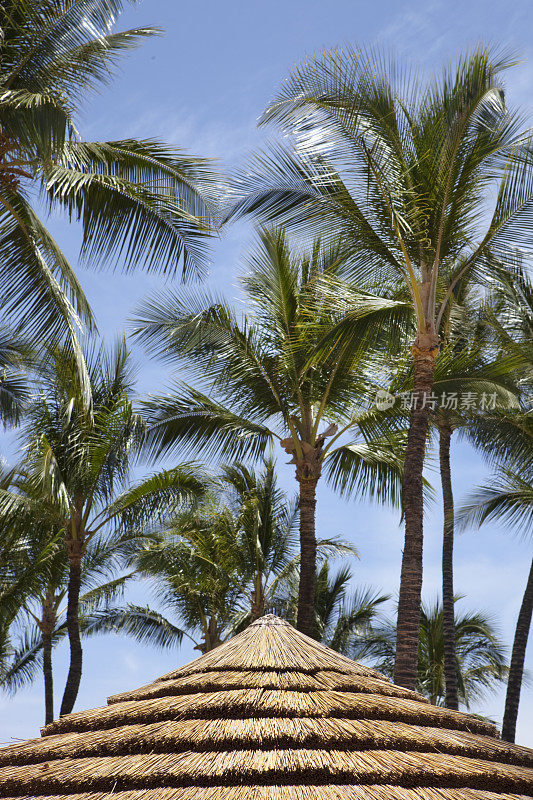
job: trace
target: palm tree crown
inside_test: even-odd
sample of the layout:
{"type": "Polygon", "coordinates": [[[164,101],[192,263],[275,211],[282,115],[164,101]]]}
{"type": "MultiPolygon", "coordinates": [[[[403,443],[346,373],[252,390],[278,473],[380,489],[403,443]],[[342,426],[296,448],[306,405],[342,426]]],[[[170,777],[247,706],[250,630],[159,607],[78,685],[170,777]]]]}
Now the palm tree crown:
{"type": "MultiPolygon", "coordinates": [[[[504,680],[508,672],[504,650],[493,622],[488,616],[480,612],[468,612],[460,614],[456,610],[454,625],[458,700],[467,708],[474,702],[495,689],[498,683],[504,680]]],[[[423,604],[422,608],[418,657],[417,690],[437,705],[446,705],[444,633],[442,604],[437,602],[431,605],[423,604]]],[[[375,628],[373,645],[370,652],[372,662],[379,671],[392,677],[394,669],[394,661],[396,630],[391,624],[375,628]]]]}
{"type": "Polygon", "coordinates": [[[16,317],[33,336],[50,338],[71,329],[76,318],[90,326],[95,325],[85,295],[68,260],[32,206],[32,196],[38,191],[46,204],[81,222],[83,234],[82,254],[90,265],[106,264],[120,257],[127,269],[139,264],[171,274],[182,268],[185,275],[202,268],[206,241],[211,229],[213,176],[206,161],[188,156],[156,141],[82,142],[76,127],[76,116],[81,101],[92,90],[107,82],[119,57],[158,30],[147,27],[112,33],[113,24],[127,3],[120,0],[45,0],[38,2],[7,0],[1,7],[0,103],[3,111],[0,139],[0,285],[5,314],[16,317]]]}
{"type": "MultiPolygon", "coordinates": [[[[165,614],[152,608],[135,606],[109,608],[91,616],[88,629],[91,633],[117,631],[165,647],[173,647],[180,643],[184,635],[188,636],[203,653],[211,650],[232,633],[265,613],[270,606],[277,587],[286,575],[293,572],[297,563],[294,550],[294,528],[295,508],[278,486],[273,462],[269,461],[257,473],[240,463],[224,467],[209,496],[194,510],[183,512],[173,519],[171,526],[153,534],[133,555],[132,566],[149,581],[155,598],[165,614]]],[[[334,543],[326,542],[323,546],[334,549],[334,543]]]]}
{"type": "Polygon", "coordinates": [[[142,417],[135,413],[129,395],[133,378],[130,360],[125,344],[121,342],[113,352],[101,347],[88,353],[87,364],[90,391],[87,399],[85,379],[79,373],[77,359],[68,348],[51,351],[38,385],[39,390],[27,412],[21,436],[26,449],[21,478],[17,483],[16,491],[4,490],[0,492],[0,516],[7,531],[25,519],[27,526],[37,521],[63,532],[70,566],[67,624],[71,647],[71,666],[61,713],[69,713],[75,700],[81,677],[82,656],[79,635],[78,607],[82,576],[81,564],[89,543],[96,538],[116,532],[134,532],[154,519],[176,509],[183,500],[202,495],[206,485],[198,469],[189,465],[161,471],[135,483],[130,482],[133,462],[143,440],[145,427],[142,417]]]}
{"type": "Polygon", "coordinates": [[[395,681],[414,689],[422,582],[423,546],[423,470],[429,419],[428,397],[432,394],[440,324],[458,282],[465,276],[478,281],[491,274],[494,264],[509,261],[517,248],[529,249],[533,223],[533,155],[531,131],[523,131],[521,117],[505,105],[502,77],[514,60],[482,46],[459,58],[457,63],[423,85],[414,72],[373,51],[366,53],[349,48],[328,51],[296,67],[261,120],[275,123],[290,137],[288,146],[278,146],[258,155],[237,183],[228,218],[250,213],[259,220],[287,225],[308,237],[318,235],[341,242],[358,285],[368,279],[386,284],[399,278],[407,287],[416,319],[416,336],[413,343],[414,393],[404,467],[403,498],[406,526],[398,616],[398,647],[395,681]]]}
{"type": "MultiPolygon", "coordinates": [[[[168,616],[153,608],[130,605],[102,610],[92,616],[85,630],[90,633],[117,631],[163,647],[174,647],[180,643],[184,635],[192,639],[202,652],[207,652],[241,629],[279,604],[279,593],[294,582],[300,560],[295,548],[296,507],[279,487],[273,461],[268,460],[256,471],[240,463],[223,467],[220,475],[213,483],[211,493],[193,509],[182,512],[173,519],[170,526],[151,534],[150,540],[133,552],[131,566],[149,581],[158,604],[168,616]]],[[[354,555],[354,548],[335,538],[316,542],[320,557],[354,555]]]]}
{"type": "Polygon", "coordinates": [[[342,317],[324,301],[324,288],[342,271],[342,261],[336,248],[321,248],[318,241],[309,255],[292,254],[283,232],[263,232],[242,283],[249,311],[240,317],[220,300],[195,296],[188,302],[176,294],[149,301],[138,311],[137,336],[155,352],[173,363],[183,363],[201,380],[208,393],[176,383],[172,395],[150,398],[143,406],[149,422],[148,441],[153,455],[171,452],[186,445],[204,453],[227,457],[258,456],[275,440],[290,454],[300,488],[301,582],[300,626],[307,631],[311,627],[316,553],[315,524],[316,484],[324,472],[331,485],[347,493],[356,491],[384,499],[395,499],[399,477],[398,438],[391,433],[390,417],[371,406],[376,370],[379,374],[379,350],[365,346],[366,338],[335,334],[342,317]]]}
{"type": "MultiPolygon", "coordinates": [[[[13,641],[5,666],[0,673],[0,688],[12,693],[35,680],[38,669],[42,666],[45,692],[45,725],[54,720],[52,650],[67,633],[66,620],[66,599],[68,591],[69,565],[61,531],[50,527],[38,518],[30,520],[26,518],[21,521],[18,544],[24,550],[28,565],[40,565],[18,612],[10,626],[10,634],[18,634],[18,641],[13,641]]],[[[122,593],[132,574],[116,574],[124,565],[125,557],[135,543],[131,533],[119,533],[110,537],[97,537],[89,543],[82,563],[80,587],[82,593],[79,598],[81,614],[86,614],[106,605],[122,593]]],[[[3,607],[0,600],[0,615],[3,607]]]]}

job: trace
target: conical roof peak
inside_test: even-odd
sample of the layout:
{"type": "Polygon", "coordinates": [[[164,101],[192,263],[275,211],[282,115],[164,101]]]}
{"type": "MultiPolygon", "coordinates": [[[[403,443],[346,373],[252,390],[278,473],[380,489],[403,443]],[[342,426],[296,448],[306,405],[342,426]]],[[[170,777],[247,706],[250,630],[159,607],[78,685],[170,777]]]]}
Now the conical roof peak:
{"type": "Polygon", "coordinates": [[[287,622],[287,621],[276,615],[270,613],[262,616],[252,622],[248,627],[251,627],[277,625],[289,628],[293,627],[287,622]]]}
{"type": "Polygon", "coordinates": [[[318,670],[331,670],[346,674],[373,677],[380,680],[386,680],[377,671],[357,663],[300,632],[286,621],[272,614],[268,614],[251,623],[246,629],[199,658],[161,678],[165,680],[195,672],[218,670],[298,671],[312,673],[318,670]]]}
{"type": "Polygon", "coordinates": [[[431,706],[424,698],[396,686],[375,671],[354,662],[307,637],[277,617],[269,614],[214,650],[142,688],[109,698],[108,706],[66,716],[43,729],[43,737],[0,750],[0,797],[21,800],[172,800],[300,800],[303,795],[310,800],[525,800],[533,797],[533,751],[499,741],[495,727],[469,715],[431,706]]]}

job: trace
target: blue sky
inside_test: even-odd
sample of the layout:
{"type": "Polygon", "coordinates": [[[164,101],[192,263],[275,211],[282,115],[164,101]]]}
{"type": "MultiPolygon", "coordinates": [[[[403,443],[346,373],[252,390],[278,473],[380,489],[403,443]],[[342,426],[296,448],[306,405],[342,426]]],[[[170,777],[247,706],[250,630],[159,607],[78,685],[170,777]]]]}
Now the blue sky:
{"type": "MultiPolygon", "coordinates": [[[[398,55],[427,71],[452,58],[465,46],[487,41],[517,50],[523,60],[508,77],[508,99],[522,106],[530,121],[533,114],[533,5],[526,0],[513,3],[447,0],[414,0],[410,2],[343,0],[286,0],[185,3],[172,0],[148,0],[121,18],[120,28],[156,23],[166,30],[165,37],[152,40],[124,61],[117,79],[84,107],[79,126],[86,140],[155,136],[199,155],[218,158],[227,168],[236,164],[266,135],[256,130],[256,119],[293,64],[306,54],[345,43],[376,44],[394,49],[398,55]]],[[[480,608],[492,614],[510,648],[515,622],[530,563],[531,546],[503,528],[489,527],[461,534],[456,545],[456,588],[464,597],[462,608],[480,608]]],[[[344,502],[322,486],[318,500],[318,533],[324,537],[339,534],[358,545],[360,560],[354,563],[356,581],[393,594],[397,593],[403,535],[397,511],[364,503],[344,502]]],[[[172,653],[161,653],[119,637],[107,637],[85,642],[84,675],[76,709],[105,705],[107,695],[140,685],[196,656],[189,644],[172,653]]],[[[93,271],[80,268],[83,284],[96,313],[101,333],[110,340],[120,332],[138,301],[162,283],[157,277],[93,271]]],[[[37,735],[44,715],[41,681],[11,698],[0,696],[0,743],[37,735]]],[[[244,224],[231,228],[215,246],[208,285],[236,297],[236,279],[251,232],[244,224]]],[[[426,517],[424,596],[433,600],[439,590],[442,517],[437,496],[426,517]]],[[[478,456],[465,444],[453,442],[454,489],[458,501],[487,474],[478,456]]],[[[137,352],[140,392],[157,391],[165,385],[169,371],[137,352]]],[[[533,746],[533,687],[524,687],[516,741],[533,746]]],[[[60,219],[50,223],[71,260],[76,264],[79,232],[60,219]]],[[[58,708],[66,672],[66,647],[55,651],[56,704],[58,708]]],[[[503,709],[503,691],[475,709],[500,721],[503,709]]],[[[140,583],[130,594],[134,602],[148,602],[148,588],[140,583]]],[[[293,491],[293,475],[284,465],[280,470],[287,489],[293,491]]],[[[430,479],[438,489],[438,474],[429,472],[430,479]]],[[[533,659],[533,644],[528,651],[531,668],[533,659]]]]}

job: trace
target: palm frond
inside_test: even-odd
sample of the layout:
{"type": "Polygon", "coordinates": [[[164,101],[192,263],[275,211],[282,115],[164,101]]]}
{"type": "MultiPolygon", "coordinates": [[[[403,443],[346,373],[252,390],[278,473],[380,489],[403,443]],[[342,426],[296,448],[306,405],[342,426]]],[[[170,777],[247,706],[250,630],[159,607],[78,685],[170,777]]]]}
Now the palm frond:
{"type": "Polygon", "coordinates": [[[91,636],[96,634],[113,632],[130,636],[140,643],[147,644],[163,649],[176,648],[182,641],[185,631],[175,626],[161,614],[147,607],[140,607],[131,604],[123,608],[111,608],[89,615],[84,619],[83,632],[85,636],[91,636]]]}
{"type": "Polygon", "coordinates": [[[135,573],[131,572],[100,585],[82,594],[79,599],[80,607],[80,613],[84,616],[99,611],[104,607],[109,607],[110,604],[116,602],[119,598],[123,596],[127,584],[135,577],[135,573]]]}
{"type": "Polygon", "coordinates": [[[16,319],[18,325],[24,324],[27,334],[39,339],[46,333],[49,338],[69,333],[82,323],[92,330],[94,326],[94,320],[81,286],[72,268],[58,246],[35,213],[20,193],[13,192],[0,199],[0,255],[2,263],[0,274],[0,290],[4,298],[4,314],[9,318],[16,319]]]}
{"type": "Polygon", "coordinates": [[[145,526],[149,520],[161,521],[176,513],[182,504],[196,500],[205,495],[207,487],[207,479],[197,464],[183,464],[172,469],[160,471],[144,479],[117,497],[114,502],[107,506],[104,513],[105,522],[115,519],[128,529],[145,526]]]}
{"type": "Polygon", "coordinates": [[[140,261],[145,269],[160,270],[171,275],[181,270],[184,277],[201,274],[205,266],[205,256],[213,229],[213,211],[209,200],[203,196],[203,188],[213,194],[217,182],[209,172],[208,161],[174,152],[157,142],[126,140],[120,142],[98,143],[70,143],[65,146],[63,156],[43,172],[43,185],[52,205],[60,203],[71,217],[81,221],[83,229],[82,255],[88,262],[106,264],[120,259],[126,269],[133,269],[140,261]]]}
{"type": "Polygon", "coordinates": [[[197,391],[176,386],[175,394],[166,396],[150,397],[142,403],[142,411],[147,420],[147,446],[151,457],[159,457],[164,453],[169,454],[174,452],[177,447],[183,453],[183,446],[188,451],[195,451],[209,456],[213,454],[223,454],[226,459],[230,456],[237,459],[247,456],[256,457],[263,453],[272,439],[273,434],[268,427],[245,418],[233,412],[228,408],[197,391]]]}
{"type": "MultiPolygon", "coordinates": [[[[44,89],[51,85],[58,91],[72,89],[72,79],[61,82],[61,73],[57,74],[58,67],[70,55],[80,74],[76,80],[86,87],[101,79],[102,66],[92,65],[92,71],[87,59],[83,70],[84,61],[78,57],[76,64],[75,56],[92,42],[105,41],[117,17],[126,5],[122,0],[86,0],[51,2],[47,1],[36,6],[26,3],[10,15],[8,28],[4,31],[4,45],[7,51],[3,66],[6,85],[12,88],[23,88],[44,89]]],[[[114,48],[112,38],[108,43],[109,56],[123,48],[124,42],[114,48]]],[[[100,53],[101,62],[107,63],[106,52],[103,47],[100,53]]],[[[137,0],[127,0],[131,4],[136,4],[137,0]]]]}
{"type": "Polygon", "coordinates": [[[25,631],[20,640],[14,647],[12,655],[5,671],[0,677],[0,688],[9,693],[14,693],[24,686],[34,682],[37,672],[41,666],[42,654],[42,635],[37,625],[25,631]]]}
{"type": "Polygon", "coordinates": [[[533,472],[529,474],[518,474],[509,469],[499,468],[496,473],[491,484],[487,486],[478,488],[462,506],[458,511],[457,517],[459,526],[480,525],[488,521],[505,521],[518,529],[524,537],[530,536],[533,531],[533,484],[532,480],[533,472]]]}
{"type": "Polygon", "coordinates": [[[347,495],[354,495],[371,497],[383,502],[399,503],[401,491],[401,479],[403,467],[402,446],[406,437],[402,434],[396,437],[390,436],[377,439],[350,443],[338,447],[329,454],[324,466],[326,478],[335,490],[347,495]]]}

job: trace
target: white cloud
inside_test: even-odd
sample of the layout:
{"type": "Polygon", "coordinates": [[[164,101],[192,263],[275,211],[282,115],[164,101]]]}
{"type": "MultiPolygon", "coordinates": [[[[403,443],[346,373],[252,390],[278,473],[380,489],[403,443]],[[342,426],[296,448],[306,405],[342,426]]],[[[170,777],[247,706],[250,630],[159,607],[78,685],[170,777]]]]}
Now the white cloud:
{"type": "Polygon", "coordinates": [[[129,652],[124,650],[121,655],[122,655],[122,660],[124,665],[130,673],[138,673],[140,669],[140,664],[137,658],[136,658],[129,652]]]}

